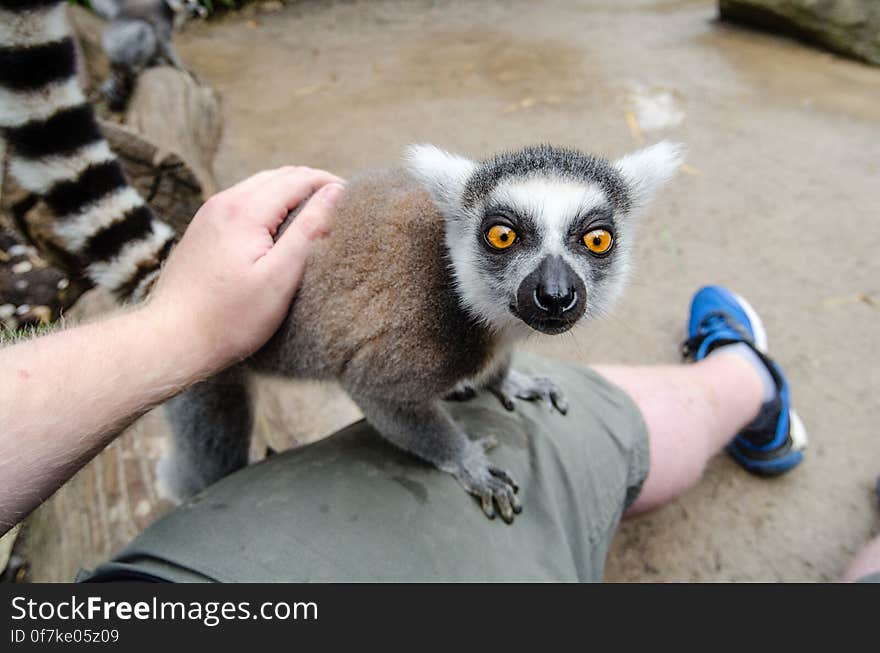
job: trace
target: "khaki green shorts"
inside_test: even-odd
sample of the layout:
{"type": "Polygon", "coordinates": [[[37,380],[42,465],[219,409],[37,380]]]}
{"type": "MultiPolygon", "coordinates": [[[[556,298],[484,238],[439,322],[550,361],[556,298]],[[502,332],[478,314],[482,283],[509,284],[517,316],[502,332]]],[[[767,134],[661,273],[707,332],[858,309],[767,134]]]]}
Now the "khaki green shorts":
{"type": "Polygon", "coordinates": [[[515,412],[507,412],[493,395],[483,393],[472,401],[448,403],[454,416],[471,435],[495,435],[500,445],[488,454],[495,464],[508,470],[519,483],[523,511],[512,525],[485,517],[475,499],[466,493],[454,478],[392,447],[364,422],[358,422],[320,442],[280,454],[229,476],[152,525],[111,561],[82,576],[81,580],[147,579],[181,581],[600,581],[609,545],[625,508],[633,501],[648,472],[648,438],[642,417],[629,397],[587,368],[548,361],[531,355],[518,355],[513,363],[518,370],[551,377],[564,389],[571,408],[565,417],[541,404],[519,401],[515,412]]]}

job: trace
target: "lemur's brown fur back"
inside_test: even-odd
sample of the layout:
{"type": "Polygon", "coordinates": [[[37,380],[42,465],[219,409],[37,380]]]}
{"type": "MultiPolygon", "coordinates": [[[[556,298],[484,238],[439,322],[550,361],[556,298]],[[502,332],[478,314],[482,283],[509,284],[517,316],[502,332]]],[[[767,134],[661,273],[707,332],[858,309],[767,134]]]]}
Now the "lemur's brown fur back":
{"type": "Polygon", "coordinates": [[[350,182],[331,225],[331,234],[317,245],[306,267],[305,277],[287,319],[268,345],[254,357],[258,367],[287,375],[338,379],[347,389],[366,395],[397,396],[402,399],[423,400],[440,397],[461,381],[478,375],[492,360],[495,344],[491,332],[464,313],[455,295],[447,259],[443,217],[423,189],[401,169],[370,173],[350,182]]]}

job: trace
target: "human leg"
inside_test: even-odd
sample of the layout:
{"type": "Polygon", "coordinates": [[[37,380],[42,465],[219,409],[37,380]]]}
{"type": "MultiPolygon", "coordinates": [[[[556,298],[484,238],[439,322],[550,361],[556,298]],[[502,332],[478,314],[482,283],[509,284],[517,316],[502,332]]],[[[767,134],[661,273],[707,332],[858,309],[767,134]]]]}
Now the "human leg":
{"type": "Polygon", "coordinates": [[[691,367],[622,368],[607,367],[596,370],[632,396],[645,418],[650,437],[651,465],[649,474],[639,498],[627,514],[633,514],[654,508],[678,496],[697,482],[709,458],[725,447],[744,468],[756,474],[771,475],[785,473],[800,463],[807,435],[792,408],[788,382],[778,365],[766,356],[767,336],[760,318],[744,299],[719,286],[707,286],[695,293],[691,306],[684,353],[697,362],[691,367]]]}
{"type": "Polygon", "coordinates": [[[861,580],[871,580],[871,582],[880,582],[880,535],[869,542],[857,555],[844,575],[842,580],[849,582],[855,582],[861,580]]]}
{"type": "Polygon", "coordinates": [[[709,459],[722,450],[739,431],[755,417],[761,405],[761,386],[759,378],[750,365],[737,356],[717,355],[690,366],[665,366],[643,367],[601,366],[592,369],[625,391],[634,401],[641,412],[649,433],[650,469],[641,491],[627,515],[637,514],[657,507],[677,497],[697,483],[709,459]]]}

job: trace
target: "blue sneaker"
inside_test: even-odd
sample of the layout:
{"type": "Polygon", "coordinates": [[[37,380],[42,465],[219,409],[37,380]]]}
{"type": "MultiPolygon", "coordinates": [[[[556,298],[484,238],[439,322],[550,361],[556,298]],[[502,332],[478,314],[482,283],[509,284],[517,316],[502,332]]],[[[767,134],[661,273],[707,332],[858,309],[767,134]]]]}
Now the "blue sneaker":
{"type": "Polygon", "coordinates": [[[807,441],[806,429],[792,407],[788,382],[778,365],[766,355],[767,343],[766,331],[758,315],[747,301],[721,286],[707,286],[700,289],[692,299],[686,340],[683,345],[683,356],[697,361],[702,360],[715,348],[723,345],[742,342],[751,347],[765,364],[778,389],[776,396],[762,406],[757,417],[738,434],[728,446],[728,451],[746,470],[759,475],[778,475],[787,472],[800,464],[807,441]]]}

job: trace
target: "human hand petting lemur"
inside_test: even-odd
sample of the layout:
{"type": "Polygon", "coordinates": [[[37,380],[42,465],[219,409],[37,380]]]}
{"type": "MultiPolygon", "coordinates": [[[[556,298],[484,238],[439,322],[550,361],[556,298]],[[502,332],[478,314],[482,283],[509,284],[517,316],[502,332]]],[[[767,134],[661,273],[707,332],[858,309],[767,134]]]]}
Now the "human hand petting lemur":
{"type": "Polygon", "coordinates": [[[211,197],[196,214],[164,268],[145,309],[158,317],[161,324],[177,337],[190,339],[193,350],[215,371],[250,354],[265,342],[279,326],[300,283],[306,258],[313,242],[326,234],[328,219],[343,190],[343,180],[327,172],[303,167],[284,167],[259,173],[211,197]],[[276,242],[275,233],[289,212],[305,202],[303,208],[276,242]]]}
{"type": "Polygon", "coordinates": [[[0,345],[0,535],[53,492],[140,414],[257,349],[278,328],[300,283],[306,259],[313,242],[327,232],[327,222],[342,191],[342,180],[330,173],[306,168],[287,167],[258,174],[211,198],[199,211],[170,257],[147,303],[102,319],[11,344],[0,345]],[[273,236],[291,208],[306,204],[276,242],[273,236]]]}

